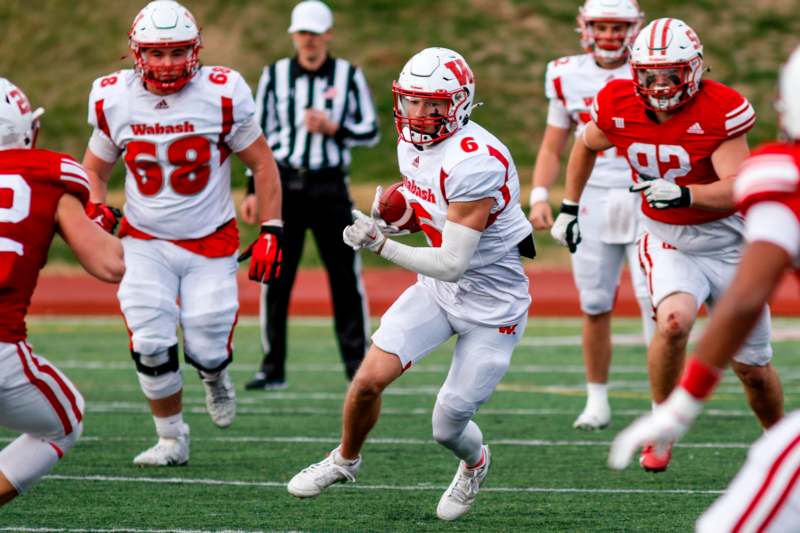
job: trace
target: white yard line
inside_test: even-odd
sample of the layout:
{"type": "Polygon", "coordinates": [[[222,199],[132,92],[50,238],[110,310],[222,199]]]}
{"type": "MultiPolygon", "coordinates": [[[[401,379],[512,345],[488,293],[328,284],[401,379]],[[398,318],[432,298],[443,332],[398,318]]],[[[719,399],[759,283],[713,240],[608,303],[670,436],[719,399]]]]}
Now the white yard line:
{"type": "MultiPolygon", "coordinates": [[[[255,405],[261,405],[265,403],[264,399],[238,398],[237,403],[237,413],[242,414],[271,415],[314,415],[341,416],[341,408],[289,407],[284,408],[278,407],[245,407],[255,405]]],[[[520,416],[533,417],[556,416],[573,416],[577,414],[575,410],[566,409],[482,408],[479,413],[483,416],[520,416]]],[[[113,413],[117,412],[150,413],[149,409],[144,402],[99,402],[95,401],[87,403],[87,410],[92,413],[113,413]]],[[[380,413],[385,416],[431,416],[433,410],[429,408],[391,408],[383,407],[380,413]]],[[[747,410],[725,409],[710,409],[703,412],[706,416],[728,418],[749,417],[753,416],[752,412],[747,410]]],[[[205,399],[198,397],[184,397],[183,402],[186,407],[183,411],[195,414],[206,414],[205,399]]],[[[615,410],[614,414],[624,416],[640,416],[649,411],[643,410],[628,409],[626,410],[615,410]]],[[[339,395],[335,398],[341,402],[343,396],[339,395]]]]}
{"type": "MultiPolygon", "coordinates": [[[[126,477],[92,475],[87,476],[49,475],[44,478],[51,480],[108,482],[123,483],[184,484],[192,485],[279,488],[285,487],[287,483],[270,481],[251,481],[184,478],[174,477],[170,478],[126,477]]],[[[481,492],[514,493],[559,493],[582,494],[675,494],[686,495],[707,494],[714,495],[721,494],[723,490],[673,489],[636,489],[553,487],[490,487],[481,487],[481,492]]],[[[446,489],[445,485],[422,484],[414,485],[368,485],[356,483],[351,485],[336,485],[332,488],[339,490],[346,489],[369,491],[433,491],[440,492],[446,489]]]]}
{"type": "MultiPolygon", "coordinates": [[[[0,527],[0,532],[47,533],[279,533],[278,530],[241,530],[237,529],[213,530],[189,529],[148,529],[117,527],[111,528],[82,528],[78,529],[64,528],[48,528],[17,526],[7,527],[9,526],[0,527]]],[[[287,531],[279,530],[283,533],[303,533],[295,530],[287,531]]]]}
{"type": "MultiPolygon", "coordinates": [[[[222,436],[218,437],[192,437],[192,442],[233,443],[310,444],[319,444],[334,445],[339,443],[338,437],[277,436],[222,436]]],[[[558,440],[536,439],[509,439],[495,438],[486,442],[494,446],[501,445],[523,447],[610,447],[612,441],[604,440],[558,440]]],[[[748,449],[752,443],[732,442],[678,442],[674,448],[701,449],[748,449]]],[[[438,444],[432,439],[402,438],[372,438],[367,440],[367,444],[380,446],[387,445],[393,446],[398,445],[434,446],[438,444]]],[[[150,436],[138,436],[134,437],[124,436],[83,436],[78,444],[83,441],[92,442],[148,442],[154,438],[150,436]]],[[[0,438],[0,442],[10,442],[13,438],[0,438]]]]}

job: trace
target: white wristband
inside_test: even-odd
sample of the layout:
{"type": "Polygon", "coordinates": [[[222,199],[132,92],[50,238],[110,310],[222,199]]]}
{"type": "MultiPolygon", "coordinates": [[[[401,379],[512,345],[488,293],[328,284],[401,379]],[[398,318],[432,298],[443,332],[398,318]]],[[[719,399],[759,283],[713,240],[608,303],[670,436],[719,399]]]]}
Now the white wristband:
{"type": "Polygon", "coordinates": [[[549,197],[549,193],[547,188],[542,186],[535,186],[531,191],[529,201],[529,205],[532,206],[537,203],[543,202],[547,202],[549,197]]]}

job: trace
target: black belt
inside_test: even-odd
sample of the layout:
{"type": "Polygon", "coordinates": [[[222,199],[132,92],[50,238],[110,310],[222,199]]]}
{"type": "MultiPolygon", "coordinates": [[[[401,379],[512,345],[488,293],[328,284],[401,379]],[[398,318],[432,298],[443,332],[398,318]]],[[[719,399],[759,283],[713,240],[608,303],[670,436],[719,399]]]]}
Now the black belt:
{"type": "MultiPolygon", "coordinates": [[[[344,183],[344,179],[347,175],[346,170],[342,167],[332,167],[317,169],[310,169],[306,167],[293,168],[279,163],[278,166],[279,173],[282,184],[287,190],[303,190],[308,185],[339,182],[344,183]]],[[[248,176],[247,189],[248,194],[254,194],[255,190],[254,180],[253,176],[248,176]]]]}
{"type": "Polygon", "coordinates": [[[294,168],[278,164],[282,185],[289,190],[302,190],[309,186],[332,182],[343,183],[346,173],[341,167],[332,167],[317,169],[310,169],[305,167],[294,168]]]}

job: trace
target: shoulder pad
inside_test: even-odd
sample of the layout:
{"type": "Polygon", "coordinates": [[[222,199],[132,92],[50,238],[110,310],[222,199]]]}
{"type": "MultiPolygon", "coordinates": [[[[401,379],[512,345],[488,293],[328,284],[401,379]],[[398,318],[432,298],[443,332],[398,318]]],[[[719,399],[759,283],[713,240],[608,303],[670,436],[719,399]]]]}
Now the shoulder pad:
{"type": "Polygon", "coordinates": [[[202,84],[204,88],[227,95],[232,93],[240,79],[243,79],[240,73],[233,69],[222,66],[204,66],[198,72],[196,76],[197,81],[202,84]]]}

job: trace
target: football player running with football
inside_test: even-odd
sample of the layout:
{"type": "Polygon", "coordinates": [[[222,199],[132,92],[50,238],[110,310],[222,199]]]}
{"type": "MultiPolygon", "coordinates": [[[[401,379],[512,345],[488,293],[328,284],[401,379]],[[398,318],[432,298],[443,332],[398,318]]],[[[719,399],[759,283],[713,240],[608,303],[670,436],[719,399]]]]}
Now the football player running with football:
{"type": "MultiPolygon", "coordinates": [[[[611,333],[611,317],[624,261],[630,266],[631,279],[641,311],[645,342],[649,343],[655,326],[652,308],[644,276],[638,264],[636,241],[642,231],[640,198],[629,193],[631,169],[626,159],[613,148],[599,154],[590,178],[581,196],[579,205],[566,204],[576,214],[580,208],[583,228],[581,244],[571,256],[574,280],[579,292],[580,305],[584,316],[582,345],[586,376],[587,401],[585,407],[572,425],[577,429],[600,430],[610,424],[611,414],[608,398],[608,375],[612,356],[611,333]]],[[[550,229],[553,223],[552,211],[548,201],[548,190],[558,178],[562,156],[574,125],[576,138],[591,119],[590,110],[595,94],[611,79],[630,79],[631,73],[627,60],[629,47],[640,30],[643,16],[635,0],[586,0],[577,17],[584,54],[559,58],[547,64],[545,91],[549,101],[547,124],[535,163],[530,201],[530,221],[536,230],[550,229]]]]}
{"type": "Polygon", "coordinates": [[[324,460],[305,469],[291,479],[287,490],[296,497],[313,497],[334,483],[354,480],[361,465],[361,451],[367,435],[379,419],[382,390],[454,334],[457,340],[449,373],[437,397],[432,416],[433,438],[461,459],[453,481],[438,503],[437,517],[451,521],[468,512],[490,467],[491,455],[478,425],[472,420],[481,405],[487,401],[508,368],[513,350],[524,334],[530,300],[527,278],[520,259],[520,248],[532,251],[531,228],[519,204],[519,179],[510,153],[500,140],[470,119],[476,93],[473,75],[462,55],[446,48],[427,48],[409,59],[393,86],[395,123],[400,137],[397,150],[400,172],[430,247],[411,247],[385,237],[377,220],[354,210],[354,222],[344,230],[343,239],[355,249],[365,248],[420,275],[417,283],[408,288],[383,316],[369,352],[355,376],[345,398],[341,442],[324,460]]]}
{"type": "Polygon", "coordinates": [[[200,66],[198,54],[201,47],[201,34],[190,11],[174,1],[156,0],[144,7],[134,19],[129,36],[135,69],[119,71],[95,80],[89,100],[89,122],[94,128],[83,160],[92,184],[92,201],[104,205],[112,169],[119,157],[125,162],[125,216],[119,224],[127,269],[117,294],[130,335],[130,346],[142,391],[149,401],[159,441],[133,459],[140,466],[184,465],[189,459],[189,428],[182,419],[182,380],[178,357],[177,325],[182,328],[185,360],[197,369],[205,387],[207,409],[215,425],[224,428],[233,422],[236,407],[234,388],[226,368],[232,359],[232,338],[238,310],[236,275],[239,238],[231,195],[230,175],[231,153],[235,153],[254,172],[261,234],[242,256],[251,256],[249,278],[266,283],[279,274],[281,255],[280,184],[273,156],[254,118],[255,106],[249,87],[239,73],[228,68],[200,66]]]}
{"type": "MultiPolygon", "coordinates": [[[[640,445],[651,441],[664,446],[682,437],[702,410],[703,402],[710,396],[723,373],[757,322],[770,297],[787,271],[796,270],[800,262],[800,108],[800,48],[790,58],[781,75],[778,108],[786,142],[768,144],[756,150],[741,167],[735,185],[736,206],[746,215],[745,232],[749,242],[734,279],[717,305],[706,329],[687,365],[679,384],[664,403],[620,433],[613,443],[608,464],[617,469],[625,468],[640,445]]],[[[800,411],[794,411],[763,435],[751,448],[745,464],[726,491],[696,524],[698,532],[757,531],[782,532],[800,531],[800,485],[797,480],[800,469],[800,411]]]]}
{"type": "Polygon", "coordinates": [[[79,438],[83,429],[84,399],[69,379],[46,359],[35,353],[27,342],[25,318],[40,270],[46,262],[49,247],[55,232],[59,233],[74,252],[81,265],[92,275],[106,282],[119,282],[124,272],[123,252],[120,242],[89,219],[83,210],[89,199],[89,181],[81,165],[68,155],[34,147],[42,109],[33,110],[25,93],[5,79],[0,77],[0,189],[3,193],[3,206],[0,210],[0,377],[0,426],[22,433],[0,452],[0,506],[28,490],[54,467],[58,460],[71,450],[79,438]]]}
{"type": "MultiPolygon", "coordinates": [[[[613,80],[597,94],[592,110],[592,119],[571,152],[567,170],[565,201],[551,231],[556,240],[575,248],[580,241],[579,216],[569,204],[579,199],[599,151],[615,147],[626,156],[635,172],[636,181],[629,190],[642,194],[646,230],[639,242],[639,257],[656,312],[657,329],[648,349],[648,367],[653,403],[662,404],[677,383],[684,364],[686,344],[700,305],[711,305],[728,286],[741,257],[743,218],[736,213],[732,191],[735,172],[749,152],[745,134],[755,122],[755,113],[747,100],[733,89],[712,80],[701,80],[705,68],[701,43],[695,32],[681,20],[665,18],[652,21],[637,37],[631,51],[632,80],[613,80]]],[[[779,379],[771,363],[769,309],[764,309],[755,328],[735,358],[734,369],[744,386],[751,407],[765,429],[773,425],[783,416],[783,398],[779,379]]],[[[639,462],[646,471],[659,472],[666,469],[672,454],[669,446],[657,450],[649,443],[644,448],[639,462]]]]}

